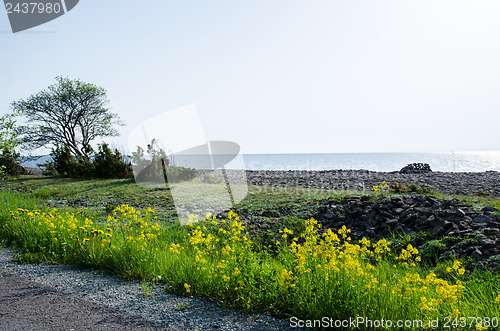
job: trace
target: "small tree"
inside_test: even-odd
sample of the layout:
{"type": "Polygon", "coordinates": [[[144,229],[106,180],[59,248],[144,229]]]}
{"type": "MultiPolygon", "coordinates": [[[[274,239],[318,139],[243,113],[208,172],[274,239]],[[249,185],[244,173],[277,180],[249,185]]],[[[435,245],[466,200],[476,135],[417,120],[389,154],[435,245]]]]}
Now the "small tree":
{"type": "Polygon", "coordinates": [[[164,149],[159,146],[159,140],[153,139],[150,144],[147,145],[147,150],[145,150],[141,147],[137,145],[137,151],[132,153],[132,163],[136,177],[140,181],[157,181],[161,179],[166,180],[164,168],[169,166],[170,160],[164,149]]]}
{"type": "Polygon", "coordinates": [[[67,145],[59,146],[52,150],[51,154],[53,158],[52,162],[47,162],[44,166],[48,169],[54,168],[59,175],[67,177],[76,178],[90,178],[94,177],[95,169],[94,165],[89,158],[83,157],[76,157],[72,155],[68,146],[67,145]]]}
{"type": "Polygon", "coordinates": [[[15,131],[16,128],[15,113],[7,114],[0,117],[0,178],[3,178],[7,174],[16,176],[25,173],[25,169],[19,164],[19,160],[20,154],[15,151],[18,143],[15,131]]]}
{"type": "Polygon", "coordinates": [[[141,147],[137,145],[137,151],[132,153],[132,165],[134,170],[136,182],[145,184],[150,183],[162,183],[186,181],[190,180],[196,177],[197,173],[195,169],[183,167],[171,166],[171,159],[173,158],[168,156],[164,149],[159,146],[159,140],[153,139],[150,144],[147,145],[147,150],[145,150],[141,147]]]}
{"type": "Polygon", "coordinates": [[[95,176],[99,178],[127,178],[132,176],[132,171],[131,164],[124,161],[122,154],[116,148],[113,153],[107,143],[102,143],[104,144],[99,145],[99,149],[94,159],[93,163],[95,167],[95,176]]]}
{"type": "Polygon", "coordinates": [[[77,158],[82,157],[89,159],[92,149],[90,143],[95,139],[99,137],[119,135],[113,127],[114,124],[123,125],[119,120],[117,114],[111,113],[107,107],[108,101],[105,88],[88,83],[58,76],[56,79],[57,83],[38,93],[24,100],[15,101],[11,105],[14,111],[18,112],[26,118],[29,124],[19,127],[18,131],[21,143],[30,150],[42,147],[67,146],[72,154],[77,158]]]}

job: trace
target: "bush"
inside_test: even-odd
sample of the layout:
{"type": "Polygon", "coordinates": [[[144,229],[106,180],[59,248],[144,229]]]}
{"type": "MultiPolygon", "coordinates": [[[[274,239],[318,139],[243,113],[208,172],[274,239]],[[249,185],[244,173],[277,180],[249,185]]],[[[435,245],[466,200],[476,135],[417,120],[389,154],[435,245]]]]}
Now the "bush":
{"type": "Polygon", "coordinates": [[[74,158],[71,153],[67,145],[62,146],[62,147],[58,145],[55,150],[53,149],[50,155],[53,156],[52,162],[47,162],[47,164],[53,164],[52,168],[56,170],[59,175],[64,176],[68,176],[73,171],[72,169],[74,162],[74,158]]]}
{"type": "Polygon", "coordinates": [[[204,183],[211,184],[219,184],[223,182],[222,179],[212,176],[208,174],[206,174],[202,177],[201,181],[204,183]]]}
{"type": "Polygon", "coordinates": [[[197,173],[196,169],[182,167],[172,166],[169,158],[164,150],[158,146],[158,140],[154,139],[148,145],[146,150],[139,146],[137,146],[137,151],[132,153],[132,164],[134,167],[134,171],[136,174],[135,181],[144,183],[148,182],[155,183],[161,182],[164,180],[171,183],[184,181],[188,181],[196,177],[197,173]]]}
{"type": "Polygon", "coordinates": [[[120,152],[116,148],[113,153],[107,143],[102,143],[104,144],[99,145],[99,150],[94,159],[95,177],[102,178],[128,178],[132,176],[132,171],[131,164],[124,161],[123,157],[120,152]]]}
{"type": "Polygon", "coordinates": [[[44,165],[46,169],[55,169],[59,175],[67,177],[76,178],[90,178],[94,177],[95,170],[94,166],[91,161],[87,158],[82,157],[76,158],[72,155],[68,146],[64,145],[65,146],[57,146],[55,150],[53,148],[51,154],[53,158],[52,162],[48,162],[44,165]]]}
{"type": "Polygon", "coordinates": [[[53,160],[44,164],[45,171],[49,173],[55,171],[62,176],[74,178],[127,178],[132,176],[132,171],[130,163],[125,162],[121,154],[116,148],[113,153],[106,143],[99,145],[99,149],[93,161],[85,157],[76,157],[71,154],[70,149],[66,146],[59,146],[51,153],[53,160]]]}
{"type": "Polygon", "coordinates": [[[0,168],[0,180],[1,180],[5,179],[6,175],[5,166],[1,165],[0,168]]]}
{"type": "Polygon", "coordinates": [[[181,167],[173,166],[166,166],[165,169],[167,176],[168,181],[172,183],[180,182],[184,181],[188,181],[196,177],[197,172],[196,169],[190,168],[181,167]]]}
{"type": "Polygon", "coordinates": [[[74,164],[72,173],[71,171],[69,175],[69,176],[75,178],[93,178],[95,175],[95,169],[94,165],[90,159],[83,157],[79,157],[74,164]]]}
{"type": "Polygon", "coordinates": [[[420,187],[414,184],[410,184],[407,188],[403,185],[399,184],[396,181],[390,186],[389,190],[394,193],[399,193],[399,194],[403,193],[407,193],[426,194],[432,194],[434,193],[431,188],[424,186],[420,187]]]}
{"type": "Polygon", "coordinates": [[[4,148],[0,156],[0,167],[4,167],[3,168],[4,177],[6,175],[18,176],[24,174],[26,174],[26,170],[20,165],[19,158],[20,157],[19,153],[13,152],[7,148],[4,148]]]}

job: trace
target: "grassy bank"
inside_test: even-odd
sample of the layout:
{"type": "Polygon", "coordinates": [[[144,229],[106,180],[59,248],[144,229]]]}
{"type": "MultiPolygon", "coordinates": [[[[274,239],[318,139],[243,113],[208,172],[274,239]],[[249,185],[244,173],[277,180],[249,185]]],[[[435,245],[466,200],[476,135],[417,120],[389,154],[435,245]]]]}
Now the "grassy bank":
{"type": "MultiPolygon", "coordinates": [[[[32,262],[41,260],[56,263],[67,263],[100,268],[127,278],[165,284],[167,289],[185,295],[200,295],[214,298],[229,306],[254,311],[268,311],[280,317],[296,316],[300,319],[320,319],[325,316],[338,320],[363,316],[371,320],[421,320],[426,328],[428,321],[440,318],[440,328],[445,329],[444,323],[458,328],[465,323],[466,329],[493,325],[498,322],[500,303],[500,277],[494,273],[466,271],[459,261],[447,261],[437,266],[421,266],[419,251],[408,244],[398,251],[388,240],[354,242],[349,236],[349,229],[343,228],[320,235],[315,221],[310,219],[324,198],[338,198],[355,192],[328,192],[313,190],[251,188],[248,197],[231,212],[220,217],[210,216],[203,220],[194,220],[189,226],[181,226],[175,222],[175,210],[167,190],[141,188],[126,180],[108,180],[94,181],[27,177],[4,182],[0,195],[0,235],[5,244],[21,249],[20,261],[32,262]],[[238,218],[237,213],[252,215],[253,222],[248,224],[238,218]],[[482,317],[473,320],[465,317],[482,317]]],[[[490,197],[486,204],[497,204],[496,199],[490,197]]]]}

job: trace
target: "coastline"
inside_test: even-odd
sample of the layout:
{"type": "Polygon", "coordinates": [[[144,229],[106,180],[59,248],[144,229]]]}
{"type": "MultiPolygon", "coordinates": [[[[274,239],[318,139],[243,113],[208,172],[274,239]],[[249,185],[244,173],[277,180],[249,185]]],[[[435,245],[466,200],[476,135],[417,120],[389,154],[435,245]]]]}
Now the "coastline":
{"type": "Polygon", "coordinates": [[[393,172],[380,172],[364,170],[338,170],[312,171],[308,170],[274,171],[258,170],[260,171],[246,171],[247,181],[249,185],[268,186],[312,188],[317,189],[336,190],[372,191],[373,186],[379,185],[385,180],[389,185],[395,182],[401,185],[407,186],[414,184],[420,187],[427,187],[438,192],[451,195],[467,195],[472,196],[482,192],[491,196],[500,196],[500,172],[493,171],[479,172],[435,172],[404,174],[397,171],[393,172]]]}
{"type": "MultiPolygon", "coordinates": [[[[225,171],[232,183],[277,187],[293,187],[332,190],[367,191],[372,191],[373,186],[379,185],[385,181],[390,185],[395,182],[406,187],[412,184],[422,187],[427,187],[434,191],[450,195],[463,195],[474,196],[480,194],[496,197],[500,196],[500,172],[495,171],[475,172],[442,172],[436,171],[421,173],[402,174],[398,171],[382,172],[363,170],[242,170],[226,169],[225,171]]],[[[199,175],[209,174],[221,179],[225,178],[221,170],[212,171],[206,170],[198,170],[199,175]]],[[[28,174],[42,176],[41,168],[26,168],[28,174]]]]}

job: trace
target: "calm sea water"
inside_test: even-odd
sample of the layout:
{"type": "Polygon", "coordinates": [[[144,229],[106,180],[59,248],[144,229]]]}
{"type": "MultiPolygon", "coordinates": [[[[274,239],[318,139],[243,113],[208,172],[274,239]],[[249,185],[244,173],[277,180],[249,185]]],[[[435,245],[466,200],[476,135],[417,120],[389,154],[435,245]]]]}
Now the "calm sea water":
{"type": "MultiPolygon", "coordinates": [[[[246,154],[237,158],[224,166],[228,169],[267,170],[325,170],[350,169],[357,170],[362,169],[374,171],[397,171],[406,165],[412,163],[428,163],[433,171],[452,172],[479,172],[491,170],[500,172],[500,151],[494,152],[415,153],[347,153],[313,154],[246,154]]],[[[196,167],[197,162],[190,158],[175,157],[175,165],[196,167]]],[[[42,163],[49,158],[44,157],[38,161],[24,162],[23,166],[36,167],[36,163],[42,163]]]]}
{"type": "MultiPolygon", "coordinates": [[[[500,171],[500,152],[457,152],[453,153],[345,153],[323,154],[248,154],[243,156],[246,169],[251,170],[309,170],[364,169],[374,171],[395,171],[399,170],[406,165],[412,163],[428,163],[433,171],[454,172],[479,172],[491,170],[496,171],[500,171]]],[[[230,163],[227,168],[232,168],[230,163]]]]}

